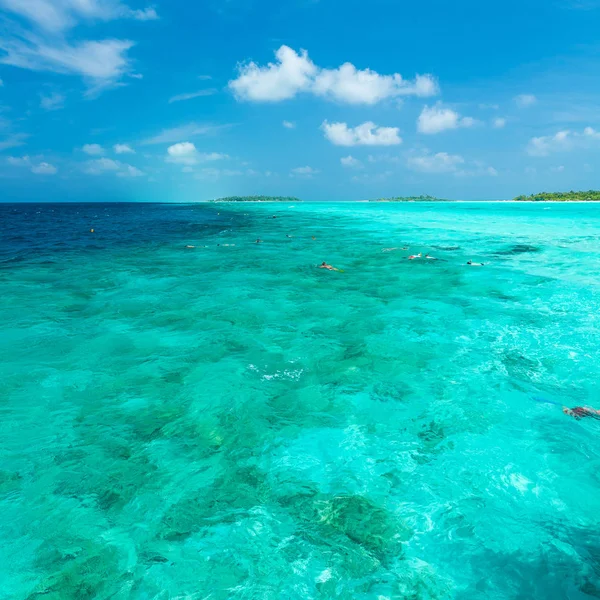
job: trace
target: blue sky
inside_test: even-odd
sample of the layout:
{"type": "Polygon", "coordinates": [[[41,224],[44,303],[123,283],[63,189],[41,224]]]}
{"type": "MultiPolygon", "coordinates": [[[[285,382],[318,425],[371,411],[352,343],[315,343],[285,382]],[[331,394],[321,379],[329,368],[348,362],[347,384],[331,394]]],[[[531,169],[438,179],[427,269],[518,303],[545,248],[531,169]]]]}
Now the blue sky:
{"type": "Polygon", "coordinates": [[[394,195],[430,194],[453,199],[506,199],[524,192],[600,188],[596,174],[600,156],[600,42],[600,0],[443,1],[267,0],[159,1],[153,4],[122,0],[0,0],[0,193],[3,201],[195,201],[230,195],[295,195],[307,200],[352,200],[394,195]]]}

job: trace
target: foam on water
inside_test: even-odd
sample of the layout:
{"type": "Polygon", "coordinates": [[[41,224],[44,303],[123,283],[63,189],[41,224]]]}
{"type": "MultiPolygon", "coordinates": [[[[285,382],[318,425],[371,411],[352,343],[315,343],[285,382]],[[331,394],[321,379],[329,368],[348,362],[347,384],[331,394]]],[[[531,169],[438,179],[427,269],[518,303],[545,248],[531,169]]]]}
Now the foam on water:
{"type": "Polygon", "coordinates": [[[2,417],[0,424],[0,598],[61,600],[100,599],[415,599],[600,598],[599,466],[600,422],[567,418],[556,405],[533,398],[600,407],[597,372],[600,359],[600,207],[596,205],[422,204],[348,204],[284,205],[0,205],[0,390],[2,417]],[[345,271],[339,274],[315,268],[323,259],[345,271]],[[423,252],[439,261],[407,261],[407,254],[423,252]],[[487,263],[471,269],[466,260],[487,263]],[[411,250],[381,251],[407,245],[411,250]]]}

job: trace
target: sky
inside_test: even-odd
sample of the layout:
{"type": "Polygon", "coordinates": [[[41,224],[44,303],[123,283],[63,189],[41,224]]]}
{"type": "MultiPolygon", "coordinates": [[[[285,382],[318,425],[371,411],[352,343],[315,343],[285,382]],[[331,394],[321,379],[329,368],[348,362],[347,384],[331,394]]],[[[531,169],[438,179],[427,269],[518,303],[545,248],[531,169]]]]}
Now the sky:
{"type": "Polygon", "coordinates": [[[419,0],[343,0],[158,0],[154,4],[136,0],[0,0],[0,201],[201,201],[231,195],[286,195],[308,200],[354,200],[426,194],[442,198],[472,200],[508,199],[520,194],[600,187],[596,173],[600,157],[600,0],[419,0]]]}

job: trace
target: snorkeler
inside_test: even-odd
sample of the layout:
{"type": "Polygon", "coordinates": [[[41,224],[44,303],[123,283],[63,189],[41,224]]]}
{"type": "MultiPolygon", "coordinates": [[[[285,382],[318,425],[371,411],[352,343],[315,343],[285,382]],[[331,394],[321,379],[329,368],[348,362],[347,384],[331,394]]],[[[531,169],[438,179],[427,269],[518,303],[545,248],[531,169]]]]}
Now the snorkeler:
{"type": "Polygon", "coordinates": [[[412,260],[423,257],[422,256],[422,253],[419,253],[415,255],[410,255],[408,258],[408,260],[412,260]]]}
{"type": "Polygon", "coordinates": [[[431,260],[438,260],[437,258],[433,257],[428,254],[426,254],[425,257],[426,259],[431,260]]]}
{"type": "Polygon", "coordinates": [[[185,248],[187,249],[191,249],[197,247],[194,245],[186,245],[185,248]]]}
{"type": "Polygon", "coordinates": [[[484,263],[479,263],[471,261],[467,261],[467,263],[466,264],[470,266],[484,266],[484,263]]]}
{"type": "Polygon", "coordinates": [[[327,264],[324,260],[323,263],[317,268],[326,269],[332,271],[338,271],[340,270],[336,268],[331,265],[327,264]]]}
{"type": "Polygon", "coordinates": [[[257,238],[255,243],[257,244],[262,243],[262,240],[258,238],[257,238]]]}
{"type": "Polygon", "coordinates": [[[593,419],[600,420],[600,410],[595,409],[590,407],[584,407],[578,406],[573,408],[563,407],[563,413],[572,417],[578,420],[582,418],[588,417],[592,417],[593,419]]]}

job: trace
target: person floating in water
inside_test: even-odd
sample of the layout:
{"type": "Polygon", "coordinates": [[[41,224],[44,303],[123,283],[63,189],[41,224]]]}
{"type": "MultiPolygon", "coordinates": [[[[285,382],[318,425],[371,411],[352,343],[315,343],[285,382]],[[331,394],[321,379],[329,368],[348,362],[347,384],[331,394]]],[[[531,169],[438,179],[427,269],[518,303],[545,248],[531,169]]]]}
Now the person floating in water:
{"type": "Polygon", "coordinates": [[[326,269],[332,271],[338,271],[340,270],[336,268],[331,265],[327,264],[324,260],[323,262],[320,266],[319,264],[319,268],[324,269],[326,269]]]}
{"type": "Polygon", "coordinates": [[[600,410],[595,409],[590,407],[584,407],[578,406],[573,408],[563,407],[563,413],[576,419],[579,420],[586,417],[592,417],[593,419],[600,420],[600,410]]]}
{"type": "Polygon", "coordinates": [[[419,253],[415,255],[410,255],[408,258],[408,260],[412,260],[417,259],[422,257],[422,253],[419,253]]]}
{"type": "Polygon", "coordinates": [[[262,243],[262,240],[258,238],[257,238],[255,243],[257,244],[262,243]]]}
{"type": "Polygon", "coordinates": [[[466,264],[470,266],[484,266],[484,263],[479,263],[468,260],[466,264]]]}
{"type": "Polygon", "coordinates": [[[426,259],[431,260],[438,260],[437,258],[433,257],[428,254],[426,254],[425,257],[426,259]]]}

